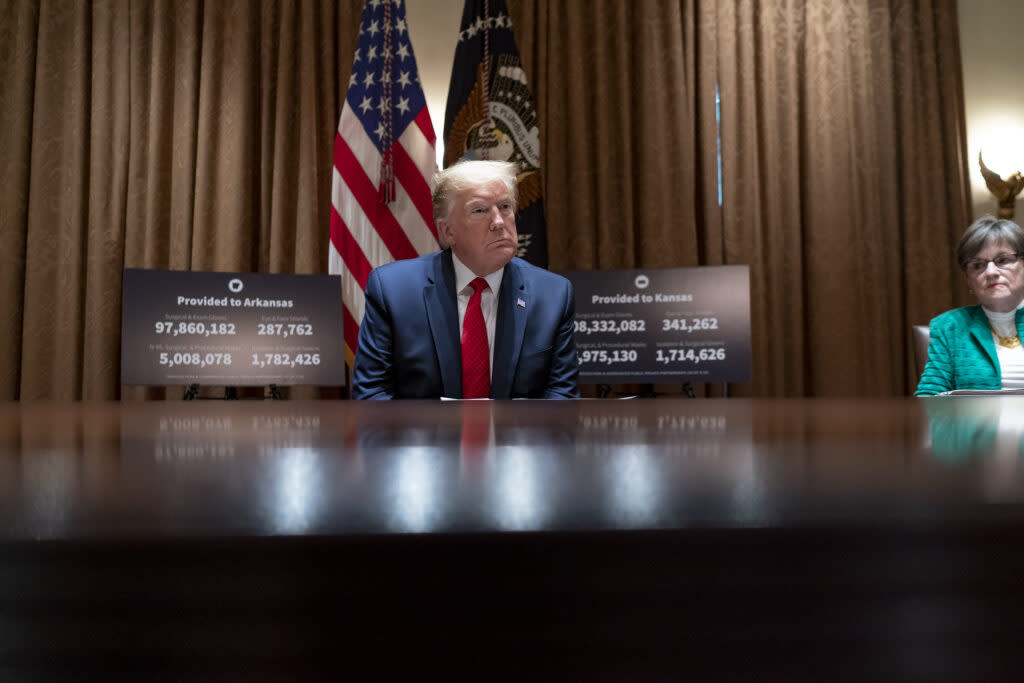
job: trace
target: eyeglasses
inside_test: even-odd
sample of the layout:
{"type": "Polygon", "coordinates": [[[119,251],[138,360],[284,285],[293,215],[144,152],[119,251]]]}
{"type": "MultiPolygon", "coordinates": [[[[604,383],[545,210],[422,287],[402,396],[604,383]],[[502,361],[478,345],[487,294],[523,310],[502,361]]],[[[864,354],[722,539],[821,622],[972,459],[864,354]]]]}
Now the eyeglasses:
{"type": "Polygon", "coordinates": [[[1014,267],[1020,260],[1022,254],[1016,253],[1002,253],[991,259],[973,259],[967,262],[966,267],[966,271],[971,275],[978,275],[986,271],[990,262],[995,264],[996,267],[1001,270],[1008,270],[1014,267]]]}

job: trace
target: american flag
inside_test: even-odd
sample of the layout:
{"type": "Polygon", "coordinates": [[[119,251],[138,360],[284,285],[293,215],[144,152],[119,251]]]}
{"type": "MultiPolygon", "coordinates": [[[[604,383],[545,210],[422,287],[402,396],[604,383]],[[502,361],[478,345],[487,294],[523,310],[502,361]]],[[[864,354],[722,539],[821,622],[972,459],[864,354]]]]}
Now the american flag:
{"type": "Polygon", "coordinates": [[[341,274],[346,359],[351,367],[357,345],[358,331],[364,312],[364,290],[370,271],[378,265],[435,251],[440,248],[432,216],[430,181],[436,170],[435,139],[409,37],[403,0],[369,0],[364,4],[359,41],[335,140],[329,263],[330,274],[341,274]]]}

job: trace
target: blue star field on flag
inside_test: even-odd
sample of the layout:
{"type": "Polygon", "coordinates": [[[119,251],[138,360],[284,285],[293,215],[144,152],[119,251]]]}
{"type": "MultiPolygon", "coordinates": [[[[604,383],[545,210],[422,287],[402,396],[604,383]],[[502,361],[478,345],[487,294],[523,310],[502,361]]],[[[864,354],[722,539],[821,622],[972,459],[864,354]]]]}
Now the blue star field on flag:
{"type": "Polygon", "coordinates": [[[358,46],[355,55],[347,96],[347,101],[360,120],[368,135],[383,155],[387,143],[396,139],[426,105],[406,24],[404,1],[394,0],[389,4],[383,0],[369,0],[364,8],[360,29],[358,46]],[[392,107],[391,131],[387,130],[388,85],[392,107]],[[385,33],[389,18],[392,29],[389,42],[385,33]],[[390,80],[386,67],[390,55],[390,80]]]}

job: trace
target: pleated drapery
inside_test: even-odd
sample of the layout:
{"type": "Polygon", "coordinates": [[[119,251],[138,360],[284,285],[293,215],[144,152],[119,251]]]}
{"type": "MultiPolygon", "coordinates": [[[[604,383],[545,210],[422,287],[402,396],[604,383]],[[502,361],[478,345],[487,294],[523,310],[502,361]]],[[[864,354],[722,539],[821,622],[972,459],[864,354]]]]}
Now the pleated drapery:
{"type": "Polygon", "coordinates": [[[253,2],[246,0],[123,0],[117,1],[9,0],[0,4],[0,163],[5,179],[2,195],[3,289],[0,294],[0,399],[109,399],[119,397],[120,309],[121,272],[124,267],[299,273],[326,273],[333,140],[357,37],[362,1],[253,2]]]}
{"type": "MultiPolygon", "coordinates": [[[[539,109],[551,269],[646,268],[747,263],[751,266],[754,379],[731,392],[765,396],[906,395],[914,383],[910,327],[967,300],[952,259],[952,247],[970,219],[956,4],[954,0],[508,0],[510,16],[539,109]]],[[[123,396],[119,381],[121,272],[124,267],[312,273],[326,273],[333,141],[356,42],[362,0],[70,0],[0,0],[0,339],[0,399],[115,399],[123,396]]],[[[156,395],[132,389],[127,398],[156,395]]]]}
{"type": "Polygon", "coordinates": [[[952,258],[953,247],[971,218],[956,3],[952,0],[643,0],[627,3],[614,0],[512,0],[510,9],[530,83],[537,83],[552,267],[571,269],[750,264],[754,382],[732,387],[732,393],[766,396],[882,396],[906,394],[916,383],[909,326],[968,302],[952,258]]]}

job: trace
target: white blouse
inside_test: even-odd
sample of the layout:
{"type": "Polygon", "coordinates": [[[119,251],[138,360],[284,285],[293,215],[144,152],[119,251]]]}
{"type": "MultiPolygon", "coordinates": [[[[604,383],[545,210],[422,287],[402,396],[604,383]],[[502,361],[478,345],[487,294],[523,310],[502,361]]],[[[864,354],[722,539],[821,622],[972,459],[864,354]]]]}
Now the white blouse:
{"type": "Polygon", "coordinates": [[[1007,348],[999,344],[999,336],[1008,337],[1017,336],[1016,321],[1016,310],[1004,313],[993,312],[983,307],[985,313],[989,320],[993,333],[993,338],[1001,371],[1002,389],[1024,389],[1024,345],[1020,345],[1014,348],[1007,348]]]}

